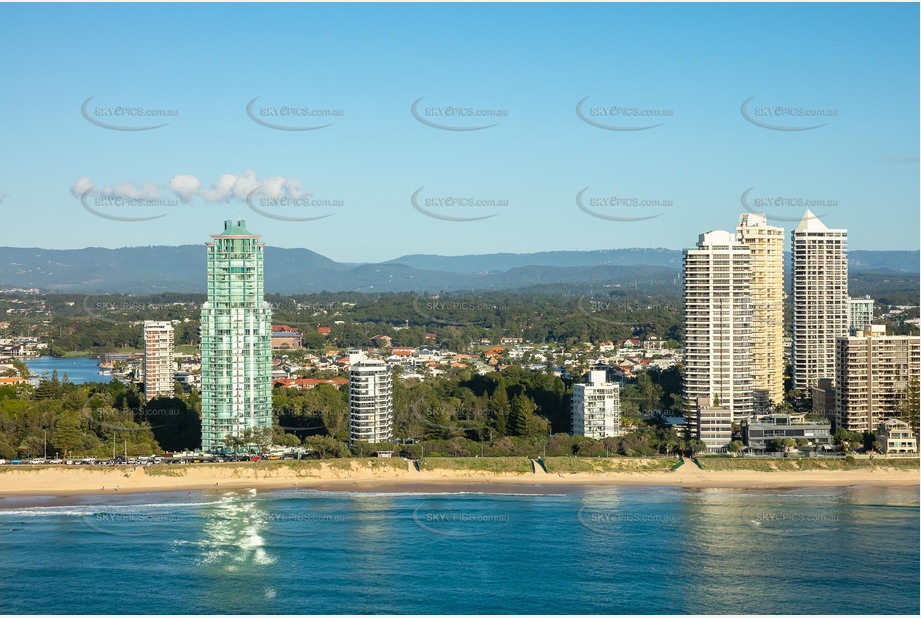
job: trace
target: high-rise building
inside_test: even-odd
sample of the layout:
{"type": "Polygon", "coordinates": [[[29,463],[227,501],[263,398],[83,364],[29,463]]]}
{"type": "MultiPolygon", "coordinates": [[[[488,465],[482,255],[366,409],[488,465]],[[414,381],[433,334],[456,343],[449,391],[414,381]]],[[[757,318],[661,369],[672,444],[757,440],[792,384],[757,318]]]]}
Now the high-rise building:
{"type": "Polygon", "coordinates": [[[880,423],[900,416],[899,404],[911,380],[921,377],[921,337],[887,335],[883,325],[870,325],[859,335],[838,337],[836,343],[836,379],[835,428],[863,432],[874,431],[880,423]]]}
{"type": "Polygon", "coordinates": [[[737,419],[753,414],[752,352],[751,339],[751,251],[747,245],[737,242],[733,234],[723,231],[712,231],[700,235],[696,248],[684,251],[684,308],[685,330],[683,401],[689,428],[695,427],[699,399],[705,398],[715,407],[727,407],[737,419]]]}
{"type": "Polygon", "coordinates": [[[769,225],[764,214],[744,213],[740,218],[737,230],[737,240],[748,246],[751,252],[752,366],[754,405],[756,411],[765,411],[770,403],[779,404],[784,400],[784,246],[784,232],[782,228],[769,225]]]}
{"type": "Polygon", "coordinates": [[[794,389],[808,391],[821,378],[835,376],[835,341],[837,337],[847,335],[849,323],[847,240],[847,229],[828,229],[820,219],[807,210],[799,224],[792,232],[793,345],[792,350],[794,389]]]}
{"type": "Polygon", "coordinates": [[[221,234],[212,236],[212,241],[207,243],[207,275],[208,297],[201,310],[201,337],[202,449],[207,452],[220,451],[227,436],[241,437],[248,432],[272,428],[271,335],[271,311],[269,303],[264,301],[263,243],[246,229],[245,221],[227,220],[221,234]]]}
{"type": "Polygon", "coordinates": [[[392,374],[390,366],[382,360],[364,359],[351,365],[349,375],[349,430],[350,442],[361,441],[372,443],[390,442],[392,438],[393,422],[392,374]]]}
{"type": "Polygon", "coordinates": [[[174,343],[174,331],[171,323],[167,321],[145,321],[143,330],[145,346],[144,353],[144,381],[145,397],[147,401],[160,396],[167,397],[173,395],[174,381],[174,365],[173,361],[174,343]]]}
{"type": "Polygon", "coordinates": [[[587,374],[585,383],[575,384],[573,388],[572,407],[572,427],[573,435],[599,439],[621,435],[620,420],[621,416],[619,384],[607,381],[607,368],[592,368],[587,374]]]}
{"type": "Polygon", "coordinates": [[[863,331],[867,326],[871,325],[874,315],[874,300],[868,295],[863,298],[849,298],[849,331],[852,335],[863,331]]]}

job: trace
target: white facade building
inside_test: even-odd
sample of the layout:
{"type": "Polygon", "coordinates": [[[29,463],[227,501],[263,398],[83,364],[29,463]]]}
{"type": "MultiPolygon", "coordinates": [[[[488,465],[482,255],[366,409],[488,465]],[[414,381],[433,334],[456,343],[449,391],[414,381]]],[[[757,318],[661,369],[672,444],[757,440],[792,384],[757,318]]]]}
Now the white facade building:
{"type": "Polygon", "coordinates": [[[697,248],[684,251],[684,306],[685,332],[683,402],[689,425],[694,427],[698,400],[703,397],[716,406],[726,406],[736,417],[743,418],[753,414],[753,397],[751,309],[751,252],[748,246],[737,241],[732,233],[721,231],[712,231],[700,235],[697,248]]]}
{"type": "Polygon", "coordinates": [[[847,230],[828,228],[808,210],[792,233],[793,342],[792,348],[794,389],[807,390],[816,385],[819,378],[835,378],[835,341],[837,337],[847,336],[849,329],[848,263],[847,258],[847,230]]]}
{"type": "Polygon", "coordinates": [[[393,421],[392,375],[390,366],[386,362],[378,360],[361,360],[351,366],[349,376],[349,430],[350,442],[361,441],[372,443],[390,442],[392,439],[393,421]]]}
{"type": "Polygon", "coordinates": [[[167,321],[145,321],[143,333],[145,342],[144,359],[144,380],[145,396],[147,401],[160,396],[168,397],[173,395],[174,364],[173,360],[174,348],[174,331],[171,323],[167,321]]]}
{"type": "Polygon", "coordinates": [[[573,435],[599,439],[621,435],[620,421],[621,417],[620,396],[619,384],[607,381],[607,370],[603,369],[591,369],[586,376],[586,383],[574,384],[572,403],[572,425],[573,435]]]}
{"type": "Polygon", "coordinates": [[[696,437],[707,445],[707,453],[714,453],[726,452],[732,437],[732,425],[734,417],[733,411],[727,405],[712,405],[710,398],[701,397],[696,400],[696,437]]]}

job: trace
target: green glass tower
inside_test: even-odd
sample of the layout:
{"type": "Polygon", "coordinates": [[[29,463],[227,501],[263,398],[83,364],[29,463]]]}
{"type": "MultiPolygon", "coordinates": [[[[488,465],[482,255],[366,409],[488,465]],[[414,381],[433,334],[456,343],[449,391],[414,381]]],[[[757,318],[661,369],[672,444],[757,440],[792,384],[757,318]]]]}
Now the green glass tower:
{"type": "Polygon", "coordinates": [[[248,430],[272,428],[271,355],[271,306],[264,301],[264,243],[246,229],[245,222],[226,220],[222,234],[212,236],[212,241],[207,243],[208,299],[201,308],[201,329],[202,451],[221,452],[228,436],[240,437],[248,430]]]}

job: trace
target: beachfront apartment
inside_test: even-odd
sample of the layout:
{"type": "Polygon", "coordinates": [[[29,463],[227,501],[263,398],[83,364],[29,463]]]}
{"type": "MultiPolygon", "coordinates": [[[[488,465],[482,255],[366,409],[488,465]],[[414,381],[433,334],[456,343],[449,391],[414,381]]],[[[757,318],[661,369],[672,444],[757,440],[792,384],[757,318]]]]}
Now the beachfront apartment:
{"type": "Polygon", "coordinates": [[[706,444],[708,453],[725,453],[729,444],[732,440],[732,425],[734,416],[731,408],[727,405],[719,405],[713,402],[707,397],[699,397],[696,403],[695,420],[696,438],[706,444]]]}
{"type": "Polygon", "coordinates": [[[727,408],[735,417],[742,418],[752,415],[753,411],[752,337],[751,282],[752,278],[751,251],[748,245],[737,241],[732,233],[721,231],[712,231],[700,235],[696,248],[684,250],[684,312],[685,330],[683,402],[689,426],[695,426],[695,417],[701,397],[727,408]]]}
{"type": "Polygon", "coordinates": [[[620,388],[617,383],[608,381],[606,367],[595,367],[588,372],[584,383],[574,384],[571,408],[573,435],[599,439],[621,435],[621,422],[620,388]]]}
{"type": "Polygon", "coordinates": [[[780,227],[769,225],[764,214],[742,213],[737,228],[737,240],[750,248],[751,274],[751,327],[753,404],[756,412],[767,410],[771,403],[777,404],[784,401],[784,230],[780,227]]]}
{"type": "Polygon", "coordinates": [[[871,431],[884,421],[900,416],[899,404],[910,381],[921,377],[921,336],[887,335],[884,325],[871,325],[855,336],[841,336],[836,339],[836,379],[835,428],[863,432],[871,431]]]}
{"type": "Polygon", "coordinates": [[[364,359],[351,364],[349,374],[349,436],[350,444],[359,441],[374,443],[391,442],[393,429],[393,411],[392,374],[390,366],[384,360],[364,359]]]}
{"type": "Polygon", "coordinates": [[[810,446],[820,448],[830,448],[833,442],[830,421],[806,420],[804,415],[774,414],[742,420],[741,426],[742,440],[746,447],[752,452],[763,452],[772,449],[771,441],[778,441],[790,438],[801,442],[805,441],[804,446],[810,446]]]}
{"type": "Polygon", "coordinates": [[[807,210],[792,234],[793,342],[792,347],[793,381],[795,389],[808,392],[822,378],[835,378],[835,339],[848,334],[849,315],[847,243],[848,233],[846,229],[829,229],[812,211],[807,210]]]}
{"type": "Polygon", "coordinates": [[[882,453],[887,455],[892,454],[904,454],[917,453],[917,440],[909,425],[905,422],[899,419],[891,419],[879,424],[877,434],[877,438],[880,443],[882,453]]]}
{"type": "Polygon", "coordinates": [[[271,307],[264,299],[263,243],[260,236],[250,233],[243,220],[226,220],[223,233],[211,237],[212,241],[207,243],[207,278],[208,298],[201,308],[201,361],[202,449],[206,452],[221,451],[228,436],[239,437],[248,432],[272,429],[272,396],[271,307]]]}

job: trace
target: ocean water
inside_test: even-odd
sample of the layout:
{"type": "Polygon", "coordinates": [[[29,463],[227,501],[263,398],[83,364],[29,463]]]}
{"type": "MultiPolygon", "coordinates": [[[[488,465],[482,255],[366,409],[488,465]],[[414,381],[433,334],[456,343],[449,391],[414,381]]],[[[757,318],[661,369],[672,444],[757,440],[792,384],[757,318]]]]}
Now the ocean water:
{"type": "Polygon", "coordinates": [[[0,498],[0,613],[551,613],[919,613],[919,504],[917,488],[853,488],[778,490],[696,490],[681,488],[514,487],[492,488],[507,493],[455,492],[420,486],[416,493],[332,492],[305,490],[159,493],[78,498],[0,498]]]}

